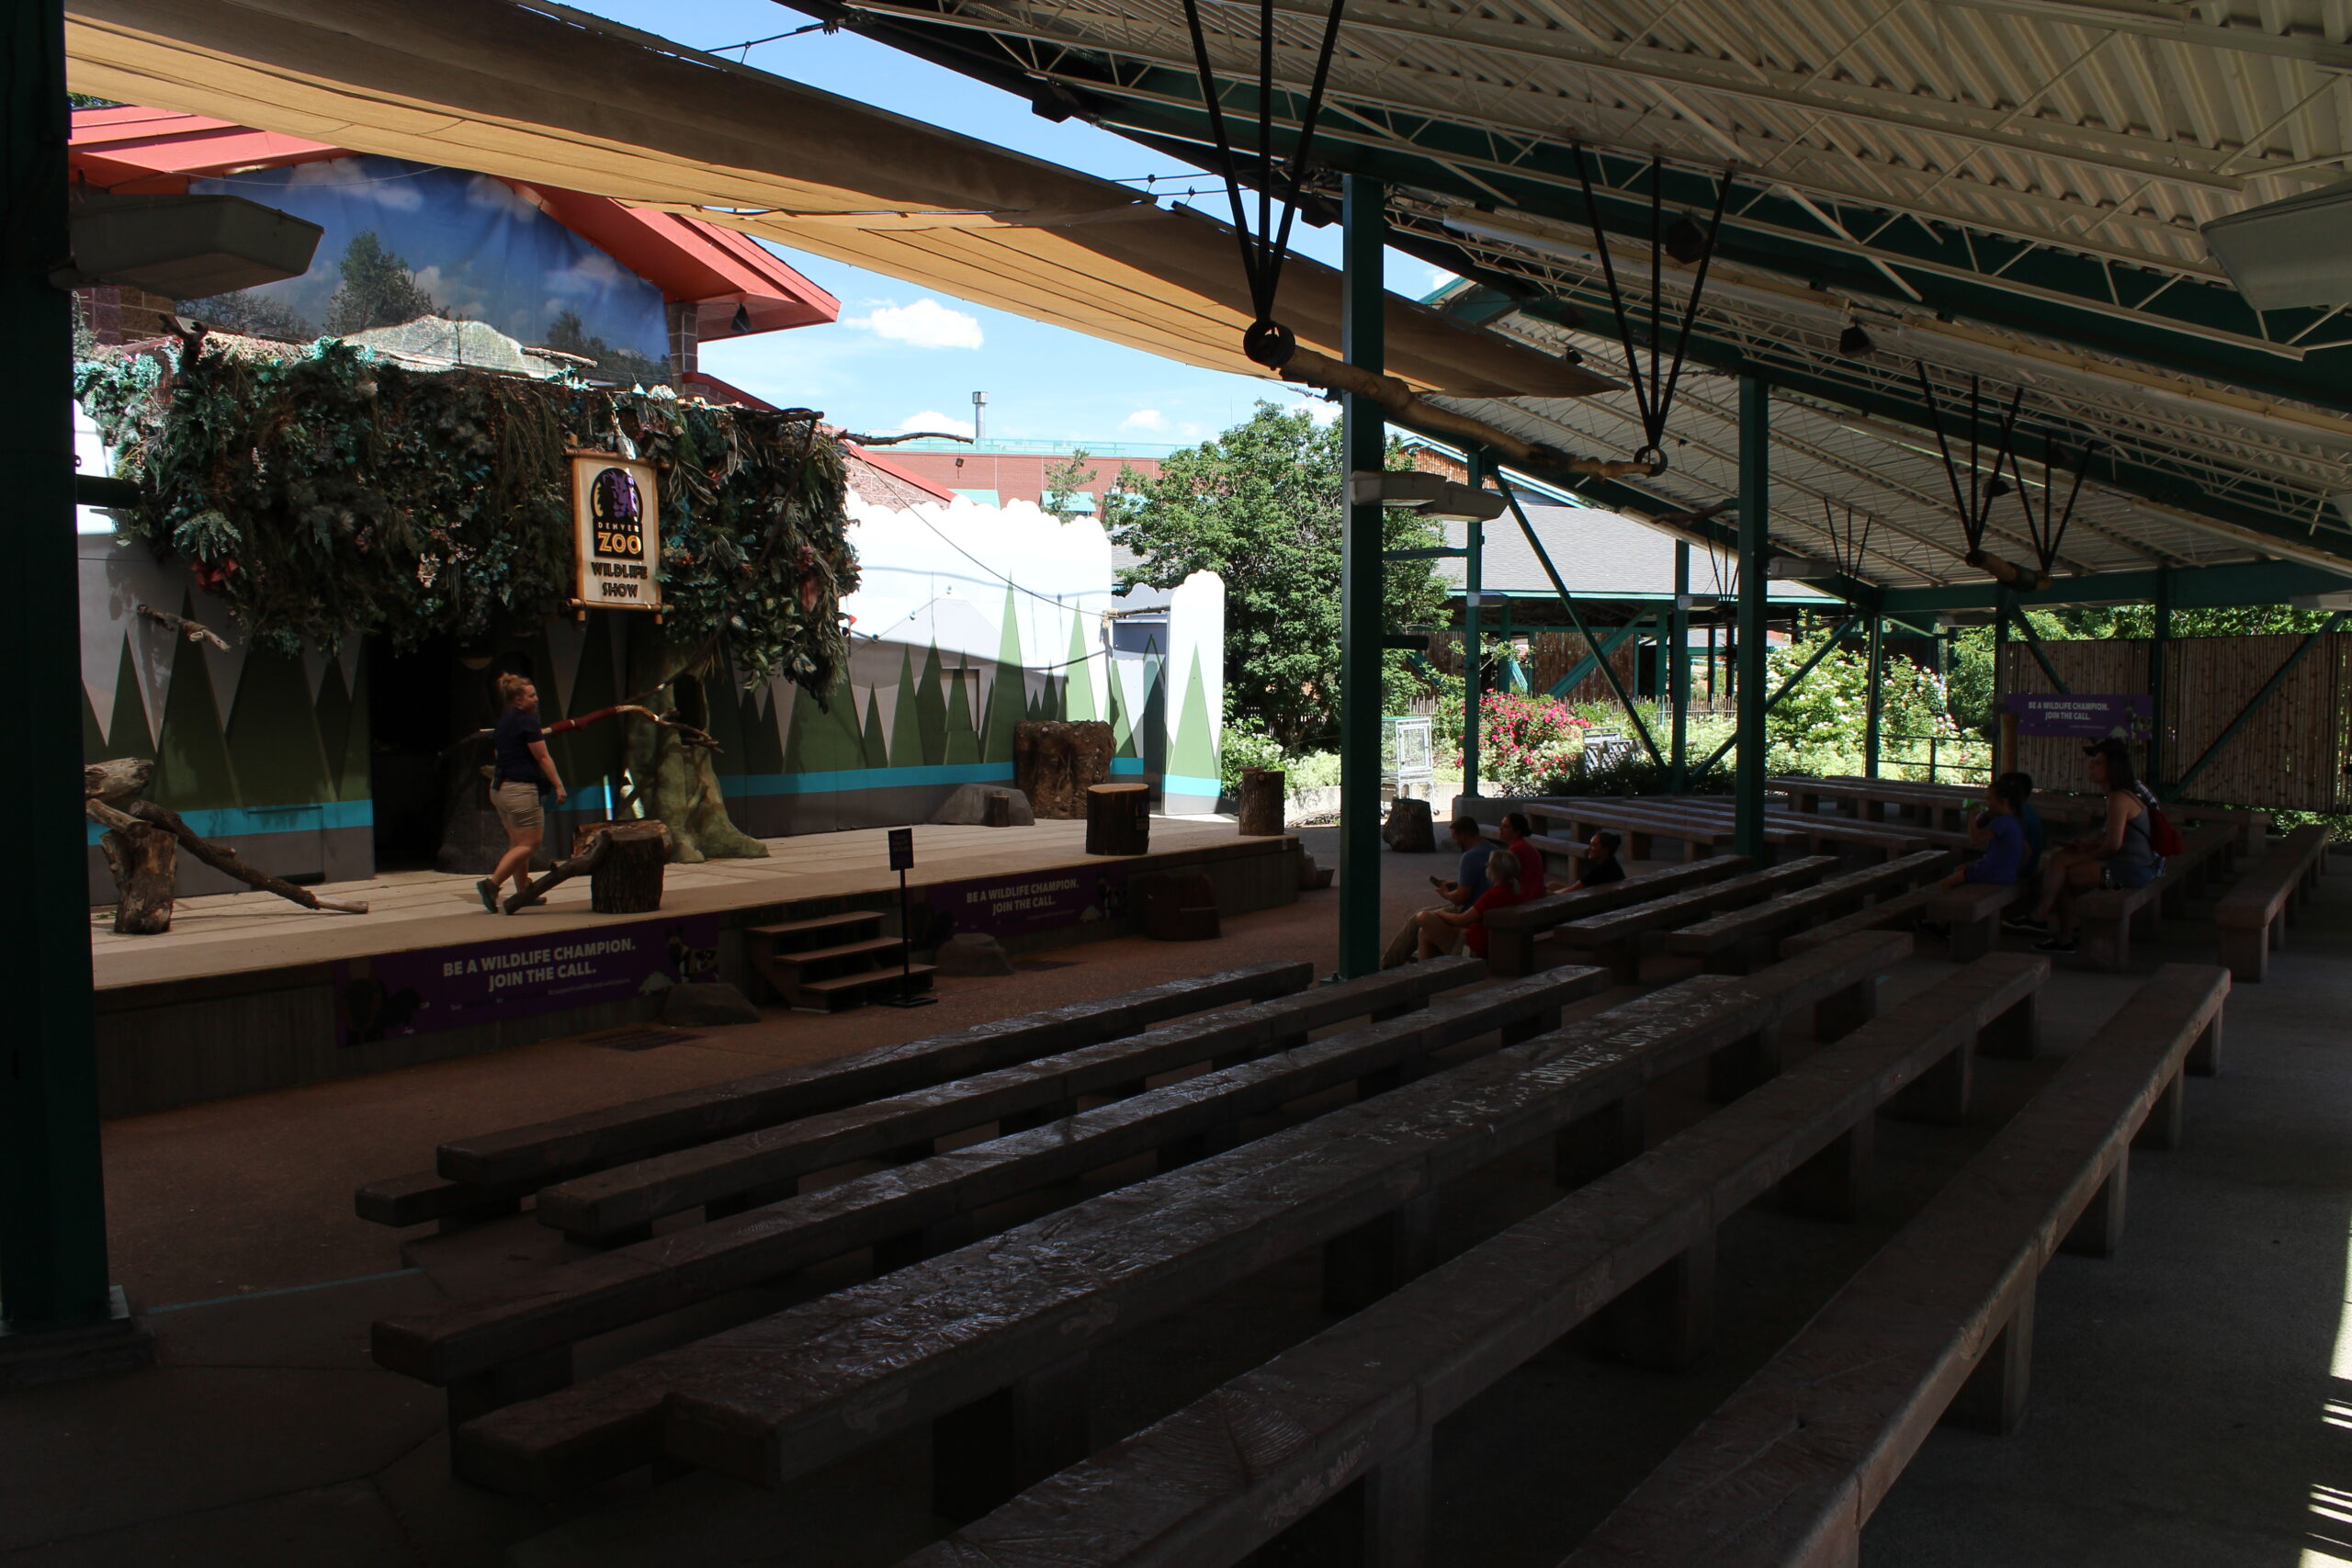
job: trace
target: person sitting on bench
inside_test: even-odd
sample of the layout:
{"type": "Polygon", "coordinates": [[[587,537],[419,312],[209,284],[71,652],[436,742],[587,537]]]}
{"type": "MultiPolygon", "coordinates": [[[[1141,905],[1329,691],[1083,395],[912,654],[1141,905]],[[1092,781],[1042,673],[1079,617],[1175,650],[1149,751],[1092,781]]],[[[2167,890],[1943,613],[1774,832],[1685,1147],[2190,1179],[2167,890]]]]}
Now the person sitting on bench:
{"type": "Polygon", "coordinates": [[[1541,852],[1530,840],[1532,830],[1530,819],[1523,812],[1512,811],[1502,818],[1498,828],[1498,836],[1503,845],[1512,855],[1520,869],[1515,880],[1524,897],[1539,897],[1545,888],[1545,869],[1541,852]]]}
{"type": "Polygon", "coordinates": [[[1601,829],[1596,833],[1586,848],[1581,873],[1577,881],[1551,890],[1570,892],[1599,886],[1623,880],[1626,874],[1623,863],[1617,852],[1622,842],[1621,835],[1613,829],[1601,829]]]}
{"type": "Polygon", "coordinates": [[[2020,815],[2024,774],[2002,774],[1986,786],[1984,799],[1987,809],[1972,821],[1970,831],[1971,843],[1980,851],[1978,858],[1947,875],[1939,886],[1951,889],[1965,885],[2013,885],[2024,877],[2029,848],[2020,815]]]}
{"type": "Polygon", "coordinates": [[[1488,943],[1483,917],[1490,909],[1523,901],[1519,890],[1521,875],[1520,864],[1508,850],[1497,850],[1489,857],[1487,871],[1489,887],[1466,908],[1430,910],[1419,916],[1419,959],[1425,960],[1453,953],[1465,942],[1472,953],[1485,957],[1488,943]]]}
{"type": "Polygon", "coordinates": [[[2013,810],[2024,836],[2026,852],[2018,874],[2020,880],[2030,878],[2036,874],[2047,847],[2044,828],[2038,810],[2030,800],[2035,787],[2030,775],[2020,771],[2003,774],[1994,782],[1996,788],[2005,784],[2013,787],[2013,810]]]}
{"type": "Polygon", "coordinates": [[[1468,908],[1487,889],[1487,864],[1493,852],[1484,841],[1482,826],[1474,818],[1459,816],[1451,822],[1448,832],[1460,857],[1455,876],[1451,880],[1432,875],[1429,881],[1443,902],[1415,911],[1394,936],[1384,953],[1382,968],[1397,967],[1416,957],[1424,916],[1468,908]]]}
{"type": "Polygon", "coordinates": [[[2040,900],[2032,914],[2004,921],[2011,930],[2046,933],[2036,949],[2054,953],[2075,952],[2075,907],[2080,897],[2100,888],[2131,889],[2147,886],[2161,871],[2151,840],[2151,821],[2126,745],[2110,739],[2088,747],[2090,777],[2107,796],[2107,818],[2103,829],[2051,852],[2046,858],[2040,900]]]}

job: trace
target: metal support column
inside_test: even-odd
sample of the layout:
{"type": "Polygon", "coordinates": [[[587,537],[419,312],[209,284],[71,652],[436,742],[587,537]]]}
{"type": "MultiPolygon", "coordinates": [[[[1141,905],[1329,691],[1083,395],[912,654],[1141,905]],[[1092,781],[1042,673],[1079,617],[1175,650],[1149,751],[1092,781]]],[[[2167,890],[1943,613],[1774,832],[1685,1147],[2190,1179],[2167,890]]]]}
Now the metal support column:
{"type": "Polygon", "coordinates": [[[1668,625],[1668,693],[1671,707],[1670,760],[1670,789],[1678,794],[1687,786],[1688,755],[1688,715],[1690,693],[1689,645],[1690,570],[1690,547],[1687,541],[1677,541],[1675,557],[1674,604],[1668,625]]]}
{"type": "Polygon", "coordinates": [[[1762,862],[1768,858],[1764,840],[1764,784],[1766,774],[1766,636],[1770,455],[1770,388],[1762,379],[1748,375],[1740,379],[1738,419],[1738,513],[1739,584],[1736,685],[1737,760],[1735,774],[1735,852],[1762,862]]]}
{"type": "Polygon", "coordinates": [[[2146,780],[2151,789],[2162,795],[2165,787],[2164,770],[2167,762],[2167,671],[2169,645],[2172,635],[2172,573],[2168,568],[2157,569],[2147,682],[2152,711],[2150,734],[2145,753],[2146,780]]]}
{"type": "MultiPolygon", "coordinates": [[[[1464,619],[1463,647],[1464,679],[1464,706],[1462,733],[1463,794],[1475,797],[1479,794],[1481,679],[1483,664],[1481,610],[1483,540],[1484,522],[1474,518],[1464,523],[1464,619]]],[[[1494,474],[1491,460],[1478,448],[1468,452],[1468,483],[1481,489],[1494,474]]]]}
{"type": "Polygon", "coordinates": [[[0,951],[20,977],[0,1052],[0,1359],[57,1331],[81,1330],[120,1315],[108,1279],[99,1138],[82,782],[80,666],[77,547],[73,521],[72,298],[49,283],[48,272],[68,254],[66,148],[69,124],[62,0],[23,0],[6,9],[6,111],[0,290],[0,457],[12,478],[12,613],[0,618],[0,667],[18,672],[12,815],[18,819],[19,883],[0,908],[0,951]]]}
{"type": "Polygon", "coordinates": [[[1867,679],[1866,698],[1865,776],[1873,779],[1880,777],[1883,724],[1883,619],[1873,611],[1869,617],[1866,639],[1867,679]]]}
{"type": "Polygon", "coordinates": [[[2007,707],[2004,692],[2010,608],[2007,590],[1995,589],[1993,710],[1991,719],[1995,734],[1992,768],[1994,777],[2016,770],[2016,717],[2007,707]]]}
{"type": "MultiPolygon", "coordinates": [[[[1377,495],[1363,500],[1351,491],[1345,498],[1340,589],[1340,974],[1351,978],[1376,971],[1382,945],[1380,802],[1383,691],[1383,513],[1377,495]]],[[[1343,355],[1351,367],[1377,372],[1384,368],[1385,187],[1377,181],[1348,175],[1343,193],[1343,355]]],[[[1342,452],[1346,474],[1377,474],[1385,468],[1385,429],[1381,408],[1370,398],[1351,394],[1342,399],[1342,452]]]]}

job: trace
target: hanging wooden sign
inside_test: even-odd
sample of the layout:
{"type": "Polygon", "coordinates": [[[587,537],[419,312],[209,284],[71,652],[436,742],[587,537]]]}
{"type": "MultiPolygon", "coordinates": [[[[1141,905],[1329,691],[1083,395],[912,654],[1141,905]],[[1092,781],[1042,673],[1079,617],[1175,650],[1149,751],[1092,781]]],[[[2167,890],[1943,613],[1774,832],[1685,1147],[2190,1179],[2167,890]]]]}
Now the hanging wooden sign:
{"type": "Polygon", "coordinates": [[[651,464],[610,453],[575,450],[570,453],[575,530],[576,589],[573,604],[581,610],[598,607],[661,612],[658,479],[651,464]]]}

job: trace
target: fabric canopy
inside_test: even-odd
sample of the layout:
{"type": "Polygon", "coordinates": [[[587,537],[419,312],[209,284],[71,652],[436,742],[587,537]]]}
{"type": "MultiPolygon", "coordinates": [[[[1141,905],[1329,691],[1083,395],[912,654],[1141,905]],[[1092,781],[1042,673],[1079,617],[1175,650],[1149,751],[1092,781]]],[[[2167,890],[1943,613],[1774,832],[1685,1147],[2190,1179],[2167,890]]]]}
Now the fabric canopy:
{"type": "MultiPolygon", "coordinates": [[[[1264,376],[1239,350],[1252,313],[1231,231],[1194,212],[1163,209],[1124,187],[658,40],[557,6],[504,0],[410,0],[356,6],[344,0],[69,0],[67,50],[73,87],[109,98],[194,112],[321,141],[684,211],[789,246],[1206,368],[1264,376]]],[[[1615,382],[1392,296],[1386,310],[1386,368],[1418,388],[1469,396],[1583,397],[1615,382]]],[[[1278,315],[1306,345],[1339,354],[1341,288],[1337,271],[1295,257],[1286,267],[1278,315]]]]}

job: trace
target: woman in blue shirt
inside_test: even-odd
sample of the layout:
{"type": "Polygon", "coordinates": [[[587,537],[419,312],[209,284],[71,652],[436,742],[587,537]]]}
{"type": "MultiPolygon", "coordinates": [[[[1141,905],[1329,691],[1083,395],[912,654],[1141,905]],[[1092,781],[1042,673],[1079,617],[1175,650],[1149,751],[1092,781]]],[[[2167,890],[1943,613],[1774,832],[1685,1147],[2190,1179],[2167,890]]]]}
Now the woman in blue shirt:
{"type": "Polygon", "coordinates": [[[487,911],[499,912],[499,886],[511,877],[519,885],[527,879],[529,864],[545,834],[539,796],[542,782],[552,789],[559,804],[569,798],[537,720],[537,694],[530,680],[512,672],[499,677],[498,690],[508,705],[492,731],[494,760],[491,798],[509,839],[509,847],[491,874],[476,886],[487,911]]]}

